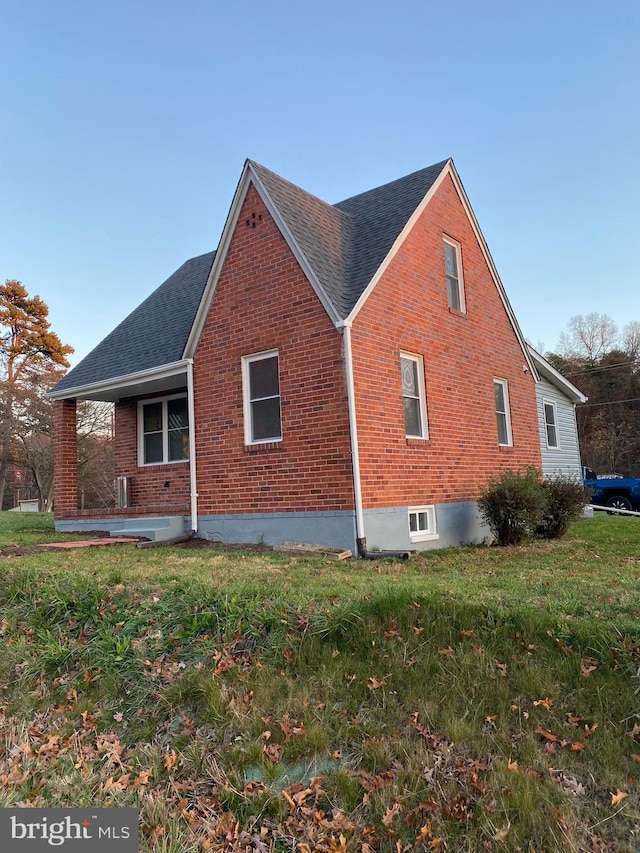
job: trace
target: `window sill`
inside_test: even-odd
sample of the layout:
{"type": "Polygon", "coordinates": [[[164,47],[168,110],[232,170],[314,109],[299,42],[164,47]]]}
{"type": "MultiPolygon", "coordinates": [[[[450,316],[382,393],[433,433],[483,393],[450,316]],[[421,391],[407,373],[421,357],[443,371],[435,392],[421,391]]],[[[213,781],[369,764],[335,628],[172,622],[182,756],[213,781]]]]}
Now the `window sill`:
{"type": "Polygon", "coordinates": [[[424,534],[420,534],[410,535],[410,539],[411,543],[423,542],[428,541],[434,541],[439,539],[439,534],[430,534],[426,533],[424,534]]]}
{"type": "Polygon", "coordinates": [[[246,453],[258,453],[275,451],[284,449],[282,439],[268,442],[264,442],[253,444],[245,444],[244,449],[246,453]]]}
{"type": "Polygon", "coordinates": [[[514,446],[512,445],[499,445],[498,448],[500,452],[510,454],[514,452],[514,446]]]}
{"type": "Polygon", "coordinates": [[[430,446],[430,439],[426,437],[425,438],[413,437],[406,437],[406,446],[422,447],[426,447],[430,446]]]}
{"type": "Polygon", "coordinates": [[[466,311],[461,310],[450,307],[448,309],[450,314],[451,314],[460,318],[467,319],[468,319],[468,315],[466,311]]]}
{"type": "Polygon", "coordinates": [[[138,462],[138,468],[143,470],[150,469],[154,469],[156,470],[165,468],[170,469],[177,465],[189,465],[189,459],[183,459],[165,462],[167,461],[151,463],[138,462]]]}

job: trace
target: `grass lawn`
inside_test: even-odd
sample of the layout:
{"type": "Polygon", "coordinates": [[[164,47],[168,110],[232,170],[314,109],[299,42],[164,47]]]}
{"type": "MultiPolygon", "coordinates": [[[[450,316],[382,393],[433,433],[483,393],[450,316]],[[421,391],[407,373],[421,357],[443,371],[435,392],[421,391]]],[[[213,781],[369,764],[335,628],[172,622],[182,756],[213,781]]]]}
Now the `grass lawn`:
{"type": "Polygon", "coordinates": [[[455,548],[413,557],[408,563],[348,561],[191,546],[138,549],[132,544],[33,554],[35,543],[58,540],[46,514],[0,514],[0,726],[0,806],[132,806],[141,809],[141,850],[363,853],[423,851],[636,851],[640,849],[640,519],[600,516],[574,524],[565,540],[508,548],[455,548]]]}

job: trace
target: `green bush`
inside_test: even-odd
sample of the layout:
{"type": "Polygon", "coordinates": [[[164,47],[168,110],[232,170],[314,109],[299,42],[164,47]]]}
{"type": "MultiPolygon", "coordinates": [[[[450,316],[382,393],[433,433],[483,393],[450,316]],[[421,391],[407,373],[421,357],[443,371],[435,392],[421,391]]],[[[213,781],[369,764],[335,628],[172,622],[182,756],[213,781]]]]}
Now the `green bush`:
{"type": "Polygon", "coordinates": [[[542,520],[536,529],[536,535],[542,538],[553,539],[563,537],[570,524],[579,518],[585,504],[589,502],[588,493],[581,481],[570,477],[559,476],[542,482],[542,487],[545,494],[546,504],[542,520]]]}
{"type": "Polygon", "coordinates": [[[533,536],[537,528],[542,524],[546,506],[546,495],[540,471],[532,465],[521,471],[506,470],[496,479],[491,479],[486,486],[482,486],[478,504],[482,518],[489,526],[499,545],[517,545],[527,538],[533,536]]]}

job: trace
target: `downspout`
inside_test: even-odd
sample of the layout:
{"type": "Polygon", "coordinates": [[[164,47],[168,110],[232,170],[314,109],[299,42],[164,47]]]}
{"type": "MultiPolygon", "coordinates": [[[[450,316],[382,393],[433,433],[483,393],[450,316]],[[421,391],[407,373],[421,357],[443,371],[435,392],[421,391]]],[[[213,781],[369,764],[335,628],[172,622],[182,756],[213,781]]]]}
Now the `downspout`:
{"type": "Polygon", "coordinates": [[[187,389],[189,429],[189,451],[190,485],[191,536],[196,535],[198,528],[198,518],[196,456],[195,425],[194,387],[193,376],[193,359],[187,359],[187,389]]]}
{"type": "Polygon", "coordinates": [[[355,401],[355,392],[351,337],[351,320],[344,320],[338,326],[344,334],[345,359],[351,447],[354,492],[357,550],[360,558],[372,560],[392,557],[407,560],[409,556],[409,551],[384,551],[368,552],[364,532],[364,520],[362,496],[357,425],[355,401]]]}

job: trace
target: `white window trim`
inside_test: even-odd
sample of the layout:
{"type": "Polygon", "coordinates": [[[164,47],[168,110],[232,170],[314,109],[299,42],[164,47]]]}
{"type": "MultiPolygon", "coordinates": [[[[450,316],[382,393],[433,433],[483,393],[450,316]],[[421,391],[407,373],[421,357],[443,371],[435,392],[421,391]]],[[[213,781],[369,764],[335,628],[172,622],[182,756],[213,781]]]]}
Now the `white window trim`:
{"type": "MultiPolygon", "coordinates": [[[[501,414],[505,414],[506,418],[507,442],[503,443],[498,440],[499,447],[500,446],[508,447],[513,446],[513,441],[511,423],[508,380],[494,377],[494,402],[495,400],[495,384],[500,384],[503,388],[504,403],[506,411],[501,414]]],[[[496,419],[496,429],[498,432],[497,419],[498,411],[494,404],[494,415],[496,419]]]]}
{"type": "MultiPolygon", "coordinates": [[[[169,437],[167,405],[169,401],[179,399],[187,399],[187,393],[180,393],[172,395],[139,400],[137,406],[138,434],[138,467],[152,467],[162,465],[168,465],[183,464],[189,462],[188,455],[185,459],[175,460],[169,460],[169,437]],[[158,462],[145,462],[144,457],[144,422],[143,407],[155,403],[162,403],[162,423],[163,427],[162,431],[163,441],[163,460],[158,462]]],[[[189,433],[192,427],[190,423],[188,423],[189,433]]]]}
{"type": "Polygon", "coordinates": [[[449,300],[448,283],[446,271],[446,257],[445,260],[445,282],[447,285],[447,303],[450,309],[454,311],[458,310],[461,313],[466,313],[466,306],[464,280],[462,258],[462,248],[459,242],[443,234],[443,242],[451,246],[455,252],[458,277],[458,285],[460,304],[460,308],[456,309],[449,305],[449,300]]]}
{"type": "Polygon", "coordinates": [[[412,543],[416,542],[433,541],[439,539],[439,535],[437,532],[435,505],[423,506],[409,507],[407,521],[409,529],[410,540],[412,543]],[[426,513],[428,521],[428,530],[419,530],[412,532],[410,528],[410,515],[420,513],[426,513]]]}
{"type": "Polygon", "coordinates": [[[543,398],[542,403],[543,420],[545,429],[545,436],[548,450],[561,450],[560,441],[557,406],[555,401],[543,398]],[[546,406],[550,406],[553,411],[553,425],[555,429],[556,439],[556,445],[549,444],[548,431],[548,425],[546,411],[546,406]]]}
{"type": "MultiPolygon", "coordinates": [[[[419,405],[422,429],[422,434],[418,435],[411,435],[406,432],[406,422],[405,425],[405,437],[428,440],[429,434],[426,399],[426,390],[424,376],[424,364],[423,357],[417,354],[400,351],[400,366],[402,370],[402,359],[409,360],[415,362],[417,366],[419,405]]],[[[403,405],[403,420],[404,418],[404,403],[403,405]]],[[[402,394],[403,400],[405,395],[402,394]]]]}
{"type": "Polygon", "coordinates": [[[280,368],[278,349],[267,351],[253,354],[242,357],[243,406],[244,418],[244,427],[245,445],[249,446],[273,443],[282,441],[282,402],[281,393],[279,393],[280,405],[280,436],[261,439],[253,439],[252,432],[252,414],[250,393],[249,368],[250,364],[257,361],[275,357],[278,357],[278,383],[280,392],[279,368],[280,368]]]}

